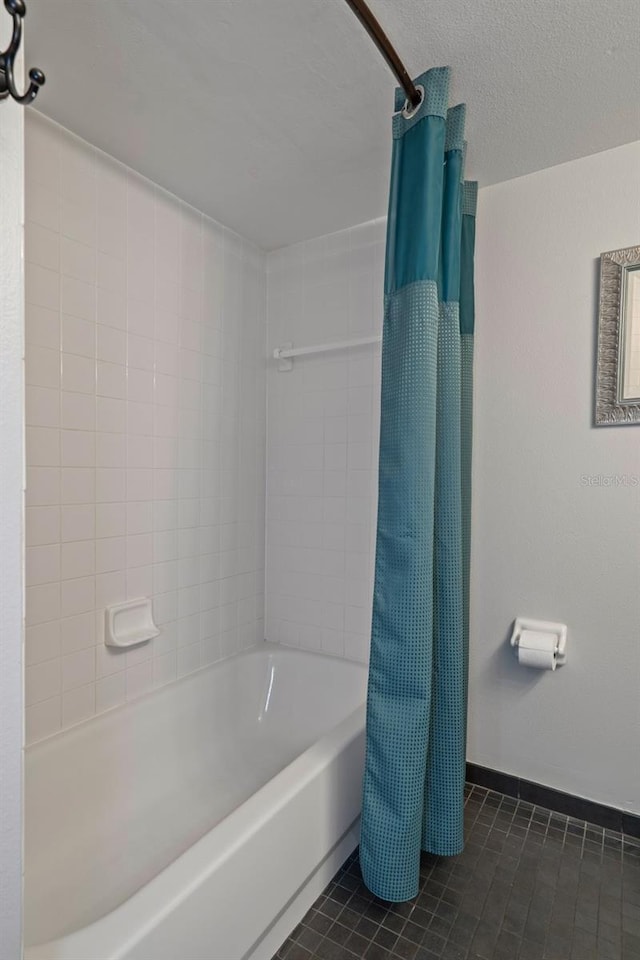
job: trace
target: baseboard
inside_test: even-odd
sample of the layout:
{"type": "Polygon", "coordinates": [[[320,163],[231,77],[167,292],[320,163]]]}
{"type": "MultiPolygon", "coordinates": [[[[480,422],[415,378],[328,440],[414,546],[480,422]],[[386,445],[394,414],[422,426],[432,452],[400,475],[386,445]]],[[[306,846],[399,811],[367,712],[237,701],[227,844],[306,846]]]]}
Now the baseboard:
{"type": "Polygon", "coordinates": [[[467,782],[491,789],[511,797],[529,802],[581,820],[588,821],[592,823],[640,839],[640,816],[560,791],[553,788],[468,762],[466,766],[466,776],[467,782]]]}

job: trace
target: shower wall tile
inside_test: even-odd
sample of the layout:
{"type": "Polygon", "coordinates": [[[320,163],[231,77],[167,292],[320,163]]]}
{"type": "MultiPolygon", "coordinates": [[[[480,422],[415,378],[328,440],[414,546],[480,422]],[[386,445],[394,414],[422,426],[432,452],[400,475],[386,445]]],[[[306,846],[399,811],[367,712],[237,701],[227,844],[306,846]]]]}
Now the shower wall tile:
{"type": "Polygon", "coordinates": [[[29,743],[132,699],[264,638],[264,557],[266,272],[264,255],[237,236],[38,114],[30,113],[26,126],[26,181],[27,627],[26,645],[27,739],[29,743]],[[127,652],[107,650],[103,644],[104,606],[142,595],[151,596],[161,635],[143,647],[127,652]]]}
{"type": "MultiPolygon", "coordinates": [[[[267,588],[267,638],[304,648],[366,661],[368,656],[371,613],[377,495],[377,444],[379,419],[380,347],[370,345],[295,359],[291,372],[280,372],[272,361],[268,373],[267,588]]],[[[381,220],[274,252],[268,256],[268,352],[286,343],[303,346],[370,336],[382,331],[385,222],[381,220]]]]}

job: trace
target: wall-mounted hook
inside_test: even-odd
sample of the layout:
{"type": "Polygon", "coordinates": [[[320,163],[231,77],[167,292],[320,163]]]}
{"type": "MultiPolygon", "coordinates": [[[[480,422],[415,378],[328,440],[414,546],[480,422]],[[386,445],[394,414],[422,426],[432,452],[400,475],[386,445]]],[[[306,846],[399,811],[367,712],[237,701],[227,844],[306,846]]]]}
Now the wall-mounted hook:
{"type": "Polygon", "coordinates": [[[19,103],[24,104],[31,103],[35,98],[39,89],[45,82],[45,75],[41,70],[34,68],[29,71],[30,84],[26,92],[20,95],[15,86],[14,75],[14,62],[20,46],[22,34],[22,20],[26,14],[26,6],[23,0],[4,0],[5,8],[13,18],[13,34],[9,45],[6,51],[0,54],[0,101],[10,96],[19,103]]]}

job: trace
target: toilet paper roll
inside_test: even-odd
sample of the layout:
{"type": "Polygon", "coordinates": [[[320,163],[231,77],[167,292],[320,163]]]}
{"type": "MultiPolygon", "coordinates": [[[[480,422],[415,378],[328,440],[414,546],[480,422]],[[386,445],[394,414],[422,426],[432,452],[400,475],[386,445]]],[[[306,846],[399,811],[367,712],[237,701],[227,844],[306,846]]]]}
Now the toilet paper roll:
{"type": "Polygon", "coordinates": [[[518,662],[525,666],[541,669],[555,670],[557,665],[556,654],[557,638],[553,635],[535,631],[524,630],[520,635],[518,643],[518,662]]]}

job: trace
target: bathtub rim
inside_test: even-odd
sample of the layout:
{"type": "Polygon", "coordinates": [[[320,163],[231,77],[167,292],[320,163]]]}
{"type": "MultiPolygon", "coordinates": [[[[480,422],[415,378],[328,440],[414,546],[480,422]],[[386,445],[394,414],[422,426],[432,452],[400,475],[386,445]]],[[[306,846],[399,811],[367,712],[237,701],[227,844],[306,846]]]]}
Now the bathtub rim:
{"type": "MultiPolygon", "coordinates": [[[[342,751],[357,739],[364,730],[366,704],[364,699],[351,713],[293,760],[120,905],[94,921],[60,938],[24,947],[24,960],[86,960],[99,940],[103,960],[120,960],[165,916],[178,906],[245,843],[269,822],[270,817],[280,810],[342,751]]],[[[184,677],[177,682],[187,681],[204,671],[214,669],[231,660],[260,652],[270,653],[283,650],[348,664],[366,671],[366,666],[359,662],[266,641],[266,652],[260,643],[184,677]]],[[[155,690],[128,704],[121,705],[113,711],[136,705],[159,691],[155,690]]],[[[82,725],[101,719],[102,714],[84,721],[82,725]]]]}
{"type": "Polygon", "coordinates": [[[206,664],[189,673],[149,690],[132,700],[123,702],[37,740],[32,741],[24,746],[25,757],[44,748],[44,745],[63,737],[68,737],[107,718],[111,718],[134,708],[165,692],[172,691],[210,672],[214,672],[232,661],[237,661],[262,653],[286,652],[354,666],[367,670],[367,665],[361,661],[313,650],[309,650],[276,641],[258,641],[243,649],[224,656],[211,663],[206,664]]]}

